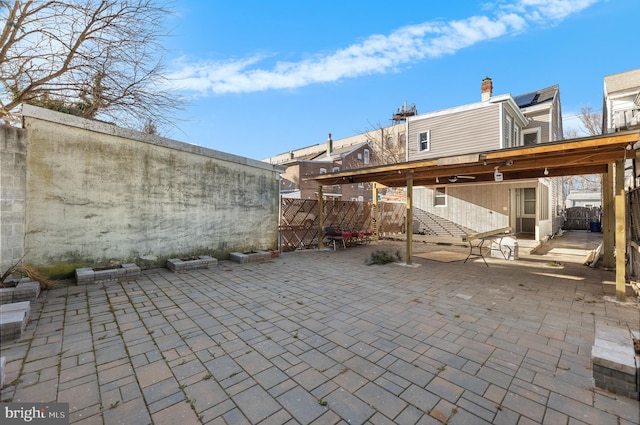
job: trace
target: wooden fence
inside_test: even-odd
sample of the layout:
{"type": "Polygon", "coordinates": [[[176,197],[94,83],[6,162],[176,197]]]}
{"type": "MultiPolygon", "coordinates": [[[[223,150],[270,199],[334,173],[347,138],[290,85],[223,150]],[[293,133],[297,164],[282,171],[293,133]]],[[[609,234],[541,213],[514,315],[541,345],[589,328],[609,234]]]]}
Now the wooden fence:
{"type": "Polygon", "coordinates": [[[565,230],[591,230],[591,222],[601,222],[601,210],[598,208],[576,207],[566,209],[566,216],[563,228],[565,230]]]}

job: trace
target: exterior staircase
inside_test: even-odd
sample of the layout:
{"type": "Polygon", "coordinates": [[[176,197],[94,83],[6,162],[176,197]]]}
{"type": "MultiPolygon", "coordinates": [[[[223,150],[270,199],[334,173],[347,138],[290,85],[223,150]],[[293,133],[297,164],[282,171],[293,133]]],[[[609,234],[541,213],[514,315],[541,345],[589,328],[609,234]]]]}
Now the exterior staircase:
{"type": "Polygon", "coordinates": [[[475,231],[423,210],[419,208],[413,207],[414,233],[418,233],[432,236],[447,237],[463,237],[475,233],[475,231]]]}

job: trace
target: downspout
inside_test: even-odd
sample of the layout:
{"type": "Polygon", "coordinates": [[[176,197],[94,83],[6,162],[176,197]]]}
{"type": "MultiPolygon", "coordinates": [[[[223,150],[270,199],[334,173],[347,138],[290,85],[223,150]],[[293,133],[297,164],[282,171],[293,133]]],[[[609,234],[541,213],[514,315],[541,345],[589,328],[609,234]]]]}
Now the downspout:
{"type": "Polygon", "coordinates": [[[550,119],[549,122],[548,126],[549,126],[548,130],[550,135],[550,141],[554,141],[559,140],[563,138],[563,135],[558,135],[554,133],[553,128],[554,117],[553,114],[554,109],[553,104],[551,104],[549,114],[550,119]]]}
{"type": "Polygon", "coordinates": [[[505,143],[504,145],[505,140],[504,133],[504,104],[500,102],[499,115],[499,119],[500,123],[499,130],[500,143],[501,149],[505,149],[505,143]]]}
{"type": "Polygon", "coordinates": [[[407,117],[406,121],[405,122],[405,161],[408,162],[409,160],[409,145],[410,141],[409,132],[409,123],[410,117],[407,117]]]}

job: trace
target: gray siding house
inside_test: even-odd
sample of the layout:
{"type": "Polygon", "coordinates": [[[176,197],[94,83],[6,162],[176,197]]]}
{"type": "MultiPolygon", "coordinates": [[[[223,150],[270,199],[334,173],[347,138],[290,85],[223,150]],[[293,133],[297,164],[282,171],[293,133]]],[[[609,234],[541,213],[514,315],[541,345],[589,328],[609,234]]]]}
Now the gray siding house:
{"type": "Polygon", "coordinates": [[[606,133],[640,128],[640,68],[633,70],[611,75],[604,77],[603,125],[603,129],[606,133]]]}
{"type": "MultiPolygon", "coordinates": [[[[603,122],[602,127],[604,133],[612,133],[640,128],[640,68],[628,71],[610,75],[604,77],[603,115],[602,113],[603,122]]],[[[634,188],[638,187],[638,178],[640,175],[640,159],[637,150],[634,160],[628,160],[625,167],[625,186],[629,188],[634,188]]]]}
{"type": "MultiPolygon", "coordinates": [[[[493,96],[491,79],[485,77],[481,86],[481,102],[414,116],[407,119],[407,161],[432,159],[539,144],[563,139],[559,89],[557,85],[516,96],[508,94],[493,96]]],[[[496,168],[496,182],[484,184],[468,184],[475,178],[471,176],[439,176],[439,184],[431,187],[414,187],[414,206],[458,225],[480,232],[511,226],[519,237],[540,240],[555,233],[561,227],[563,202],[560,178],[546,178],[543,172],[538,179],[509,181],[509,163],[496,168]]]]}

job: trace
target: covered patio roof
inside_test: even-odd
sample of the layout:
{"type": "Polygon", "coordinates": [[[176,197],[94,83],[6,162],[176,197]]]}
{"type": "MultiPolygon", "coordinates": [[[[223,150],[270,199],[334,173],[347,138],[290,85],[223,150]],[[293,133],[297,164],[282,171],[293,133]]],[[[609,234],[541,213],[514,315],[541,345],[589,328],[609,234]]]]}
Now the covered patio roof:
{"type": "Polygon", "coordinates": [[[496,170],[502,173],[504,181],[544,177],[607,173],[607,165],[619,160],[636,158],[634,143],[640,142],[640,129],[604,135],[546,143],[532,146],[473,153],[449,157],[414,161],[348,170],[332,173],[304,176],[304,180],[314,180],[323,185],[375,182],[388,187],[404,187],[407,183],[407,175],[412,175],[413,185],[431,185],[460,182],[471,183],[494,181],[496,170]],[[467,178],[454,178],[463,175],[467,178]]]}
{"type": "MultiPolygon", "coordinates": [[[[334,173],[304,176],[304,180],[314,180],[318,183],[320,217],[319,232],[322,232],[322,186],[332,185],[375,182],[377,187],[407,187],[406,234],[412,235],[412,189],[414,185],[458,184],[462,182],[469,184],[494,181],[511,181],[544,177],[595,174],[605,175],[603,186],[605,220],[604,251],[606,263],[615,262],[616,278],[616,294],[619,300],[624,300],[626,278],[625,273],[626,240],[624,190],[624,159],[637,159],[637,152],[640,147],[640,129],[610,134],[541,144],[532,146],[473,153],[462,155],[349,170],[334,173]],[[613,164],[619,164],[615,168],[615,181],[613,174],[613,164]]],[[[412,237],[407,237],[406,256],[408,266],[412,263],[412,237]]],[[[322,238],[318,238],[318,247],[322,249],[322,238]]]]}

